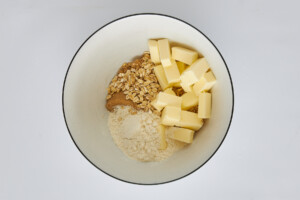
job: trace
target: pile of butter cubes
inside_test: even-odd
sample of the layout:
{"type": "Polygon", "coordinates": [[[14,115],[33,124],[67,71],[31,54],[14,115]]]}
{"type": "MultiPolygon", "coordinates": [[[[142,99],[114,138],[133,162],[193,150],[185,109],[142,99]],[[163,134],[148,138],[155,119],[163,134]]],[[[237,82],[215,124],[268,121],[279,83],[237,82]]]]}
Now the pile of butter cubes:
{"type": "Polygon", "coordinates": [[[192,143],[195,131],[199,130],[203,125],[203,119],[208,119],[211,115],[211,93],[208,92],[216,82],[216,78],[211,70],[207,61],[204,57],[200,58],[199,59],[198,52],[184,48],[175,46],[170,49],[169,39],[161,39],[157,40],[149,40],[148,43],[151,59],[156,65],[154,69],[155,74],[159,82],[161,87],[164,91],[159,93],[151,103],[153,107],[159,111],[162,111],[161,122],[158,128],[161,140],[160,145],[160,149],[164,149],[167,147],[166,136],[179,141],[187,143],[192,143]],[[177,96],[172,89],[172,87],[182,87],[185,93],[181,96],[177,96]],[[187,111],[191,108],[197,106],[198,104],[198,113],[187,111]]]}

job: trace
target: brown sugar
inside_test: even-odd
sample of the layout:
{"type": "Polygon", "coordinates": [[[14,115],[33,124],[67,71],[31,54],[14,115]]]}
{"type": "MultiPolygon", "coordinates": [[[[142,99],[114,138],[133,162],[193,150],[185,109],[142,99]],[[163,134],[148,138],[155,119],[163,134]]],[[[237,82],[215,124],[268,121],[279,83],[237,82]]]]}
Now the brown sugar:
{"type": "Polygon", "coordinates": [[[107,111],[108,109],[111,113],[112,112],[115,106],[122,105],[127,106],[131,106],[135,108],[136,106],[134,102],[132,100],[126,99],[126,95],[124,93],[120,92],[116,93],[115,92],[109,100],[108,99],[106,105],[107,111]]]}

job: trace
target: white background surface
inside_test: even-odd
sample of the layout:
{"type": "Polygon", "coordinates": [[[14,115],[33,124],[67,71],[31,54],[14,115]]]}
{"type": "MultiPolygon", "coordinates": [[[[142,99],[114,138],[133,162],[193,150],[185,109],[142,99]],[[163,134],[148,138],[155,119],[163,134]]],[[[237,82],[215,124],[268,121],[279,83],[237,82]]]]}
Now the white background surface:
{"type": "Polygon", "coordinates": [[[300,129],[300,81],[299,51],[300,41],[299,8],[300,4],[296,1],[251,1],[241,0],[219,1],[180,1],[176,3],[155,1],[72,1],[10,1],[2,0],[0,10],[0,89],[1,93],[0,104],[0,199],[6,200],[19,199],[160,199],[300,199],[300,193],[300,129]],[[79,153],[68,134],[63,118],[61,100],[62,86],[66,70],[74,54],[83,41],[93,32],[106,23],[125,15],[143,12],[153,12],[167,14],[180,18],[195,26],[202,31],[214,42],[225,58],[233,79],[235,95],[235,108],[233,121],[227,138],[215,156],[202,168],[186,178],[167,184],[155,186],[142,186],[123,183],[104,174],[94,167],[79,153]]]}

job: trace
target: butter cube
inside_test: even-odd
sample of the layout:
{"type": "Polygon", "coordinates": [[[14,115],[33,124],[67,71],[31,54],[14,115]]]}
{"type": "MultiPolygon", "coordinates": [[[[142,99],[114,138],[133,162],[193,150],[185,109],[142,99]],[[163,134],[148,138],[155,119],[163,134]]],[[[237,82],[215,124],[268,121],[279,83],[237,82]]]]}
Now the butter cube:
{"type": "Polygon", "coordinates": [[[186,64],[182,62],[178,61],[176,61],[178,69],[181,75],[182,73],[185,69],[186,68],[186,64]]]}
{"type": "Polygon", "coordinates": [[[157,102],[156,102],[158,106],[163,107],[168,106],[166,105],[173,106],[181,108],[182,100],[182,98],[177,96],[173,95],[163,92],[159,92],[156,98],[157,100],[157,102]]]}
{"type": "Polygon", "coordinates": [[[158,64],[160,63],[159,51],[158,46],[158,42],[155,40],[150,40],[152,39],[148,40],[148,45],[151,59],[153,63],[158,64]]]}
{"type": "Polygon", "coordinates": [[[198,112],[198,117],[201,118],[205,119],[210,118],[211,114],[211,93],[201,92],[199,95],[198,112]]]}
{"type": "Polygon", "coordinates": [[[179,121],[174,123],[175,126],[177,126],[194,130],[196,131],[200,129],[203,125],[203,119],[199,118],[197,114],[197,113],[182,110],[180,115],[180,119],[179,121]]]}
{"type": "Polygon", "coordinates": [[[199,96],[200,93],[204,91],[204,89],[203,89],[206,83],[206,81],[203,77],[199,80],[201,81],[196,82],[192,87],[193,90],[196,96],[199,96]]]}
{"type": "Polygon", "coordinates": [[[164,71],[168,82],[169,84],[179,82],[180,80],[180,73],[177,66],[176,62],[173,59],[171,62],[171,65],[167,67],[164,67],[164,71]]]}
{"type": "Polygon", "coordinates": [[[151,104],[156,110],[161,111],[164,107],[157,104],[157,99],[156,99],[152,101],[151,104]]]}
{"type": "Polygon", "coordinates": [[[199,95],[199,93],[204,91],[208,91],[213,87],[216,82],[216,79],[212,71],[208,71],[210,72],[205,73],[203,77],[201,78],[199,82],[195,83],[193,87],[193,90],[198,97],[199,95]]]}
{"type": "Polygon", "coordinates": [[[161,124],[169,126],[173,126],[175,123],[180,121],[181,113],[181,109],[180,107],[170,106],[166,106],[163,111],[162,113],[161,120],[161,124]]]}
{"type": "Polygon", "coordinates": [[[182,83],[183,83],[186,85],[190,86],[199,81],[208,70],[209,68],[209,66],[205,58],[201,58],[197,60],[194,63],[182,73],[180,78],[182,83]]]}
{"type": "Polygon", "coordinates": [[[154,67],[154,72],[162,89],[164,90],[169,87],[171,86],[168,82],[166,77],[165,74],[164,70],[162,66],[163,65],[158,65],[154,67]]]}
{"type": "Polygon", "coordinates": [[[182,87],[180,84],[180,82],[176,82],[178,83],[174,83],[173,86],[174,87],[182,87]]]}
{"type": "Polygon", "coordinates": [[[167,148],[166,136],[165,131],[165,126],[163,125],[158,125],[157,129],[159,133],[160,137],[160,145],[159,149],[163,150],[167,148]]]}
{"type": "Polygon", "coordinates": [[[194,134],[195,131],[189,129],[174,127],[168,127],[166,131],[167,132],[167,136],[172,139],[187,143],[192,143],[194,134]]]}
{"type": "Polygon", "coordinates": [[[198,57],[198,53],[195,51],[190,50],[185,48],[179,47],[172,47],[172,58],[178,61],[180,61],[189,65],[191,65],[198,57]]]}
{"type": "Polygon", "coordinates": [[[165,90],[163,91],[168,94],[175,95],[176,97],[176,95],[172,88],[168,88],[165,90]]]}
{"type": "Polygon", "coordinates": [[[188,92],[184,94],[180,97],[182,97],[182,108],[183,110],[187,110],[197,105],[198,103],[198,98],[193,91],[189,92],[188,92]]]}
{"type": "Polygon", "coordinates": [[[181,87],[182,87],[185,92],[191,92],[192,90],[192,86],[188,85],[187,86],[184,82],[180,82],[181,87]]]}
{"type": "Polygon", "coordinates": [[[167,67],[171,65],[171,56],[170,47],[168,39],[160,39],[162,40],[158,40],[158,46],[160,58],[161,63],[163,67],[167,67]]]}

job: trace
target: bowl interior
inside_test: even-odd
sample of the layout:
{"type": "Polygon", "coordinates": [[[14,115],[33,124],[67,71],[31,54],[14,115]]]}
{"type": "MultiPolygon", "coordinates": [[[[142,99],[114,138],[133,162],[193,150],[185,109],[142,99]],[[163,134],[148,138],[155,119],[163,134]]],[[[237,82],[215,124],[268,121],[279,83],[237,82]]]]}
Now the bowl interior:
{"type": "Polygon", "coordinates": [[[165,16],[148,14],[131,16],[120,19],[103,27],[85,42],[72,61],[66,78],[63,96],[63,103],[66,122],[74,142],[89,161],[106,173],[120,179],[134,183],[149,184],[161,183],[171,181],[187,175],[201,166],[211,157],[218,148],[226,134],[232,117],[233,101],[233,94],[230,77],[225,64],[221,56],[209,40],[193,27],[179,20],[165,16]],[[120,66],[125,62],[130,61],[135,57],[140,55],[148,49],[146,41],[151,38],[167,38],[171,41],[184,44],[196,50],[206,57],[218,81],[212,91],[213,98],[211,119],[206,121],[204,127],[196,134],[193,144],[178,152],[168,159],[161,162],[151,163],[143,163],[127,158],[114,143],[110,134],[107,123],[108,112],[105,108],[105,99],[107,92],[106,88],[120,66]]]}

